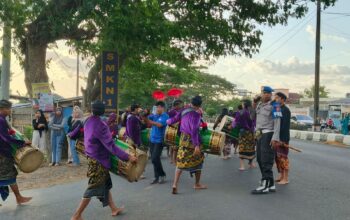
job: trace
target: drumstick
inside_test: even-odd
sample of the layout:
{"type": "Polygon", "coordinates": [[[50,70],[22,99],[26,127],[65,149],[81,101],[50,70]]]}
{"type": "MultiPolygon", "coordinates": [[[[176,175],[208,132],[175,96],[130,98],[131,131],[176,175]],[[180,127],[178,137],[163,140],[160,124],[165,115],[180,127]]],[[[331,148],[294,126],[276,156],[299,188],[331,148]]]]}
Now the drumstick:
{"type": "Polygon", "coordinates": [[[298,148],[290,146],[291,145],[284,144],[286,145],[282,145],[285,147],[300,153],[302,152],[302,150],[298,148]]]}

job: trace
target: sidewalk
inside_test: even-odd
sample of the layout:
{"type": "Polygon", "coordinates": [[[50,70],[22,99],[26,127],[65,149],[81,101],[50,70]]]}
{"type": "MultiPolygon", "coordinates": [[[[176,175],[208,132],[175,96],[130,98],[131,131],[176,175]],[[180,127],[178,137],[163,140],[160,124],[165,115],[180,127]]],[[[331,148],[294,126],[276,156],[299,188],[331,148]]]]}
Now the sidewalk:
{"type": "Polygon", "coordinates": [[[290,130],[291,139],[292,138],[311,141],[320,142],[327,142],[325,143],[340,145],[347,148],[350,148],[350,135],[345,135],[333,133],[314,132],[310,131],[309,131],[290,130]]]}

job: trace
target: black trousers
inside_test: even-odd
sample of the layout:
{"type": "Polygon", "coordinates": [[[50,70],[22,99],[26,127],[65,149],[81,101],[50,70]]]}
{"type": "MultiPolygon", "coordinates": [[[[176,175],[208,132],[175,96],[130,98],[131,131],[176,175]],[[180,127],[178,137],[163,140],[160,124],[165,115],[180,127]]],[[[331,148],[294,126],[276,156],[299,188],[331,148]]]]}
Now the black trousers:
{"type": "Polygon", "coordinates": [[[262,136],[258,139],[257,144],[257,160],[262,176],[262,180],[269,180],[274,181],[273,173],[272,169],[274,164],[275,152],[272,148],[271,144],[271,140],[273,135],[273,131],[268,133],[262,134],[262,136]]]}
{"type": "Polygon", "coordinates": [[[159,179],[159,177],[166,176],[166,175],[163,169],[160,156],[161,158],[163,147],[163,143],[150,143],[150,148],[151,158],[154,169],[154,171],[155,179],[159,179]]]}

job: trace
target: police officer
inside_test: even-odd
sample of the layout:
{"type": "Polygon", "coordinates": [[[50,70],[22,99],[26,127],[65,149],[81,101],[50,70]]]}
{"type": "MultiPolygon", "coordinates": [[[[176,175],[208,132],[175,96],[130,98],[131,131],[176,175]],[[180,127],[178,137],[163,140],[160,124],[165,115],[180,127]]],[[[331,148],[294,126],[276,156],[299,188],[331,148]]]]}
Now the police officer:
{"type": "Polygon", "coordinates": [[[267,85],[262,88],[262,93],[261,100],[257,103],[256,108],[256,125],[257,147],[257,160],[262,176],[260,184],[257,188],[252,191],[252,194],[265,194],[271,192],[275,192],[276,190],[274,182],[273,172],[272,170],[274,162],[275,154],[273,147],[275,145],[279,142],[280,132],[280,123],[281,113],[279,103],[273,102],[271,101],[273,89],[267,85]]]}

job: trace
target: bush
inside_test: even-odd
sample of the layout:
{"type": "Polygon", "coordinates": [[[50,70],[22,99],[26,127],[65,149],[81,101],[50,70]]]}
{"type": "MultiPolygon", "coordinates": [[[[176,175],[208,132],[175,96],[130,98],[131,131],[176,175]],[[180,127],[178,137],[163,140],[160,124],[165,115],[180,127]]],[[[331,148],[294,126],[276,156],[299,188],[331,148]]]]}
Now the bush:
{"type": "Polygon", "coordinates": [[[290,129],[295,130],[307,131],[308,130],[308,126],[307,125],[303,125],[294,123],[291,123],[290,128],[290,129]]]}
{"type": "Polygon", "coordinates": [[[24,129],[24,134],[23,134],[27,139],[32,140],[33,129],[32,126],[25,126],[24,129]]]}

